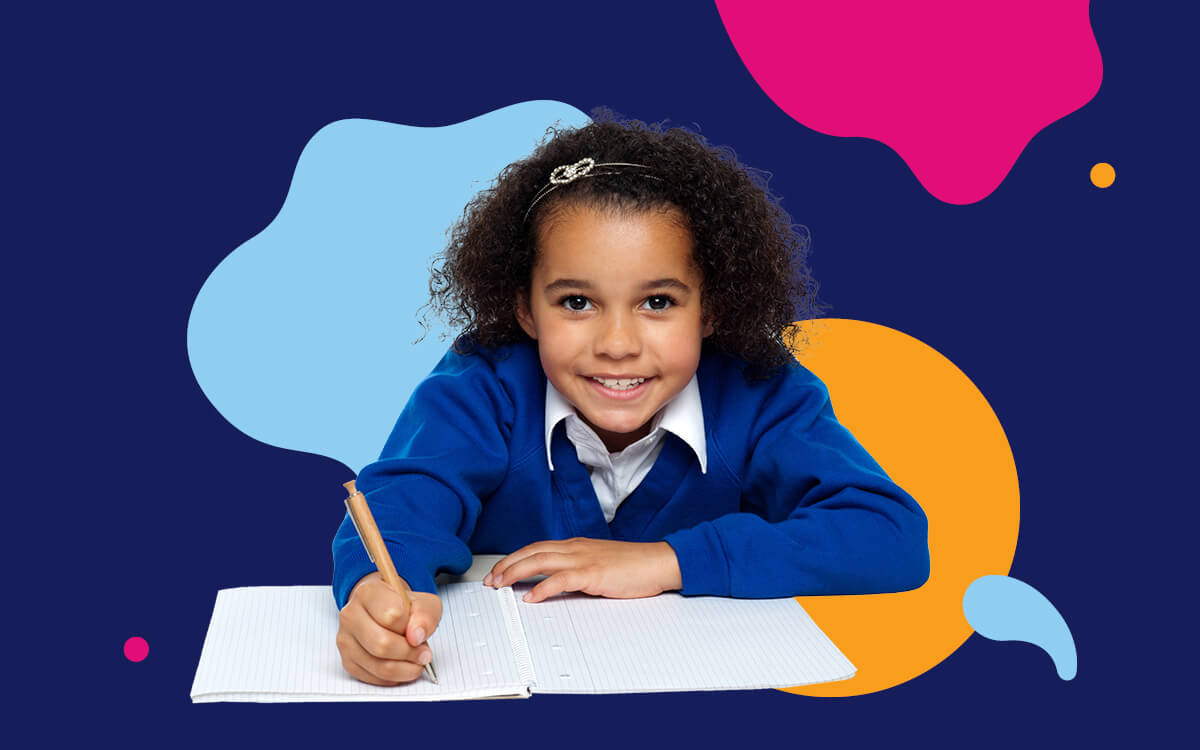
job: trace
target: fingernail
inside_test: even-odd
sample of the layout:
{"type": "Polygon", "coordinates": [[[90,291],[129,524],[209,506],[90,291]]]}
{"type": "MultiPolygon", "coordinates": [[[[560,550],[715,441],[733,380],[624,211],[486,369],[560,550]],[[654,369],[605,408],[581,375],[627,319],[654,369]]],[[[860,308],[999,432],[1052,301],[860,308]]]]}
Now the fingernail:
{"type": "Polygon", "coordinates": [[[490,585],[492,580],[492,576],[490,573],[484,576],[486,577],[483,580],[484,585],[490,585]]]}
{"type": "Polygon", "coordinates": [[[527,592],[523,597],[523,601],[528,602],[531,600],[531,592],[527,592]]]}
{"type": "Polygon", "coordinates": [[[430,651],[426,650],[418,656],[418,663],[422,665],[428,665],[432,660],[432,655],[430,651]]]}
{"type": "Polygon", "coordinates": [[[419,644],[424,642],[426,634],[423,628],[419,627],[414,631],[414,635],[418,643],[419,644]]]}

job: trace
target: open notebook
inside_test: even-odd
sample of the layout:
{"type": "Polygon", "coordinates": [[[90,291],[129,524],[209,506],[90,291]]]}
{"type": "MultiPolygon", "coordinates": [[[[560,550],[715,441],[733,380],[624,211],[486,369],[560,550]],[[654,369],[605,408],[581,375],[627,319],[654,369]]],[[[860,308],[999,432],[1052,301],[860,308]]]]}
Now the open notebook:
{"type": "Polygon", "coordinates": [[[534,605],[519,600],[530,584],[496,590],[476,582],[442,584],[443,619],[430,639],[439,685],[422,676],[408,685],[381,687],[360,683],[343,670],[335,642],[339,616],[330,586],[258,587],[220,590],[191,691],[192,702],[235,701],[425,701],[493,697],[527,697],[533,692],[566,693],[610,693],[773,688],[846,679],[856,670],[817,626],[795,599],[745,600],[665,594],[646,599],[613,600],[568,593],[534,605]]]}

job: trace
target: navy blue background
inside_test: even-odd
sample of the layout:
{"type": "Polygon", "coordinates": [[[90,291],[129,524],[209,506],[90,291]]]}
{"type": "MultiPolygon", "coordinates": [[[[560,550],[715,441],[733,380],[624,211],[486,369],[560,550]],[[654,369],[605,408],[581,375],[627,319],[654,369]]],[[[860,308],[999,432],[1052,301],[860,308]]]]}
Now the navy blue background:
{"type": "Polygon", "coordinates": [[[977,205],[951,206],[930,197],[895,153],[873,140],[824,137],[789,119],[756,85],[735,53],[713,6],[692,2],[667,11],[606,2],[579,16],[568,3],[466,11],[239,9],[98,6],[9,15],[4,24],[6,310],[8,459],[6,675],[22,689],[15,721],[36,724],[46,741],[114,739],[129,747],[352,743],[474,746],[780,742],[885,746],[898,740],[995,746],[1155,737],[1177,730],[1190,669],[1176,661],[1193,652],[1183,606],[1191,596],[1195,492],[1182,469],[1196,444],[1189,378],[1195,233],[1186,219],[1196,201],[1195,120],[1183,114],[1196,66],[1170,37],[1190,24],[1117,2],[1095,5],[1090,13],[1104,63],[1104,83],[1091,103],[1037,135],[998,190],[977,205]],[[446,125],[520,101],[544,98],[699,127],[714,143],[733,145],[744,162],[774,172],[773,189],[814,236],[813,267],[832,315],[881,323],[916,336],[956,363],[986,395],[1008,433],[1022,485],[1021,535],[1012,572],[1053,600],[1074,631],[1080,676],[1062,682],[1039,648],[973,637],[944,663],[911,682],[873,696],[814,700],[773,691],[598,697],[535,696],[532,700],[430,705],[190,705],[188,694],[216,591],[224,587],[325,582],[347,471],[331,460],[267,447],[240,434],[204,399],[188,368],[184,335],[192,299],[217,262],[267,224],[283,202],[300,149],[323,124],[352,116],[415,125],[446,125]],[[122,643],[133,634],[149,640],[150,658],[135,665],[122,656],[122,643]],[[1116,166],[1116,185],[1098,191],[1086,175],[1098,160],[1116,166]]]}

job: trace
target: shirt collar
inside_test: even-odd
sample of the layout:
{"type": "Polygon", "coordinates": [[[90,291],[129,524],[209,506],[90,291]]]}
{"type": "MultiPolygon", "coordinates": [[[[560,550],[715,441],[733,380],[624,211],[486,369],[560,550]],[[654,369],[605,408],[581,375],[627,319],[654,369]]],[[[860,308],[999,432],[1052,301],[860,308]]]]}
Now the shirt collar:
{"type": "MultiPolygon", "coordinates": [[[[652,429],[664,429],[671,432],[684,441],[692,450],[698,459],[702,473],[706,473],[707,456],[704,419],[697,377],[695,374],[681,392],[664,406],[655,417],[652,429]]],[[[560,421],[576,413],[574,406],[547,379],[545,405],[545,441],[549,469],[554,470],[551,454],[551,441],[554,428],[560,421]]]]}

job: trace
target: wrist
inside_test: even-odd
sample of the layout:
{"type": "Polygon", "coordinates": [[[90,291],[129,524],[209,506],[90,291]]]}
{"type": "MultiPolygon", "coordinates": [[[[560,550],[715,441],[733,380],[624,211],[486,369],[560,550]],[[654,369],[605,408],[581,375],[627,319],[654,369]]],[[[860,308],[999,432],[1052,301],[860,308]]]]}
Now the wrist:
{"type": "Polygon", "coordinates": [[[664,541],[653,544],[658,548],[660,573],[659,580],[663,591],[679,591],[682,587],[682,580],[677,555],[669,543],[664,541]]]}

